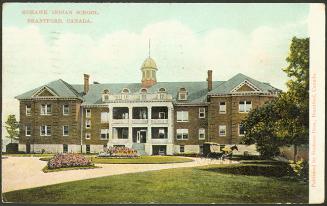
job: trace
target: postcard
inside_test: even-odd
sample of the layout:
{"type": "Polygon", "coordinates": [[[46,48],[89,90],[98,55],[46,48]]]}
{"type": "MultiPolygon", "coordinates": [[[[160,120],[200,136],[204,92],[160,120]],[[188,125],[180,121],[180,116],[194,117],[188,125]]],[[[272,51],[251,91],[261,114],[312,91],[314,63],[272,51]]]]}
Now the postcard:
{"type": "Polygon", "coordinates": [[[324,203],[325,87],[325,5],[304,3],[273,4],[269,3],[46,3],[20,3],[8,2],[3,4],[2,45],[2,166],[2,202],[6,203],[125,204],[209,204],[324,203]]]}

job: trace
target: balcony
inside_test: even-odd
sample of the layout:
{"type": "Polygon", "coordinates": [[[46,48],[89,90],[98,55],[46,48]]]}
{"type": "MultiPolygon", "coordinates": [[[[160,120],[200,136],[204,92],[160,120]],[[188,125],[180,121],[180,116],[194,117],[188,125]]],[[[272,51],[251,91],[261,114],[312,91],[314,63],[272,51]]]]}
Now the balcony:
{"type": "Polygon", "coordinates": [[[112,119],[112,123],[115,124],[128,124],[128,121],[130,120],[126,119],[112,119]]]}
{"type": "Polygon", "coordinates": [[[161,95],[158,93],[148,93],[146,94],[114,94],[108,95],[106,102],[117,101],[171,101],[172,99],[172,95],[169,94],[161,95]]]}
{"type": "Polygon", "coordinates": [[[151,119],[151,124],[168,124],[168,119],[151,119]]]}
{"type": "Polygon", "coordinates": [[[132,123],[135,124],[147,124],[148,123],[148,119],[132,119],[132,123]]]}

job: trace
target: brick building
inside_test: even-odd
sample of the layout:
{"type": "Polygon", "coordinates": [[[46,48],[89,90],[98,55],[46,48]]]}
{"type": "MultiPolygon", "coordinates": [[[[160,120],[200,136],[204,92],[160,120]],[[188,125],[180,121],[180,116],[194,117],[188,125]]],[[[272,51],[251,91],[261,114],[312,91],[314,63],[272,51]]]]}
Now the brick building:
{"type": "MultiPolygon", "coordinates": [[[[29,152],[81,152],[93,153],[102,151],[104,147],[113,146],[124,146],[134,148],[141,154],[155,155],[159,154],[200,153],[204,142],[216,142],[222,144],[238,144],[244,132],[240,123],[249,111],[276,97],[279,91],[268,83],[260,82],[242,74],[238,74],[226,81],[212,81],[212,70],[208,71],[207,81],[195,82],[157,82],[156,75],[158,69],[154,60],[148,57],[141,66],[142,78],[141,83],[126,83],[110,84],[89,83],[89,75],[84,74],[84,84],[71,84],[59,79],[15,97],[20,101],[20,127],[19,150],[29,152]]],[[[239,145],[240,149],[246,146],[239,145]]]]}

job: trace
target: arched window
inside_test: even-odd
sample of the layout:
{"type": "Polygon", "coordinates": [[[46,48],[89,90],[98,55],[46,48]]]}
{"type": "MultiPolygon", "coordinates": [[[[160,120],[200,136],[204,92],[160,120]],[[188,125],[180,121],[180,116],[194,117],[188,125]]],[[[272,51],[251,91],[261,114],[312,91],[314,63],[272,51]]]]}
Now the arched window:
{"type": "Polygon", "coordinates": [[[140,93],[147,93],[147,89],[146,88],[142,88],[140,91],[140,93]]]}
{"type": "Polygon", "coordinates": [[[109,94],[110,93],[108,89],[105,89],[103,92],[103,94],[109,94]]]}
{"type": "Polygon", "coordinates": [[[124,94],[130,93],[130,90],[128,88],[124,88],[122,91],[122,93],[126,93],[124,94]]]}
{"type": "Polygon", "coordinates": [[[160,92],[166,92],[166,89],[165,88],[161,88],[157,91],[160,92]]]}
{"type": "Polygon", "coordinates": [[[106,90],[103,90],[102,95],[102,101],[105,102],[109,101],[109,93],[110,93],[108,89],[104,89],[106,90]]]}

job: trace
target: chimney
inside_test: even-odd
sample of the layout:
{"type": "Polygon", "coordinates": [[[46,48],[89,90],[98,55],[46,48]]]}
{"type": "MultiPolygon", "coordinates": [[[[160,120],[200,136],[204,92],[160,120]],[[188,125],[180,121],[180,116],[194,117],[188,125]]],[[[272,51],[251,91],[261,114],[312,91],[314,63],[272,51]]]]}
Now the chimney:
{"type": "Polygon", "coordinates": [[[87,94],[89,90],[89,75],[88,74],[84,74],[84,94],[87,94]]]}
{"type": "Polygon", "coordinates": [[[208,83],[208,91],[211,91],[212,89],[212,70],[208,70],[208,75],[207,79],[208,83]]]}

